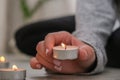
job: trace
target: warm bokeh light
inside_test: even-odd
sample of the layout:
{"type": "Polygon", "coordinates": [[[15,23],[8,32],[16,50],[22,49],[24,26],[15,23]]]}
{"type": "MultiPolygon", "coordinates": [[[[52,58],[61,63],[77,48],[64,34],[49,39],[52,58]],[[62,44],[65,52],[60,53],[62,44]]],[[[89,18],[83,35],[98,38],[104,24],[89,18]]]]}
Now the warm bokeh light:
{"type": "Polygon", "coordinates": [[[17,70],[19,68],[15,65],[13,65],[12,68],[13,70],[17,70]]]}
{"type": "Polygon", "coordinates": [[[5,62],[5,57],[3,56],[0,57],[0,62],[5,62]]]}
{"type": "Polygon", "coordinates": [[[60,43],[62,44],[60,45],[66,49],[66,45],[64,43],[60,43]]]}

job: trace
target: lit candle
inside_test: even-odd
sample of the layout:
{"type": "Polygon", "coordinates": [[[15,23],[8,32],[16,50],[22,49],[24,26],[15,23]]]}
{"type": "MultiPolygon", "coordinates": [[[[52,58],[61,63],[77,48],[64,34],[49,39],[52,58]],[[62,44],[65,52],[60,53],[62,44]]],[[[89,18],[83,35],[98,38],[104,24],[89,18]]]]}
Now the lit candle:
{"type": "Polygon", "coordinates": [[[24,69],[17,68],[17,66],[15,65],[13,65],[12,68],[8,68],[0,69],[0,80],[25,80],[26,74],[26,70],[24,69]]]}
{"type": "Polygon", "coordinates": [[[6,60],[4,56],[0,56],[0,68],[8,68],[9,66],[9,62],[7,61],[6,60]]]}
{"type": "Polygon", "coordinates": [[[78,55],[78,47],[76,46],[66,45],[63,43],[61,43],[61,46],[55,46],[53,49],[53,56],[55,59],[64,60],[70,60],[77,59],[78,55]]]}

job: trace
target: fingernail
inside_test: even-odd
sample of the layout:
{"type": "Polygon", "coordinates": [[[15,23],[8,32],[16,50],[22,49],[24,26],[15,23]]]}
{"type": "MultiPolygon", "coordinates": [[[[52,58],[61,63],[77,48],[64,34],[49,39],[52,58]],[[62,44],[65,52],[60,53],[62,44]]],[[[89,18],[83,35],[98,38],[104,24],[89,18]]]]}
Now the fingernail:
{"type": "Polygon", "coordinates": [[[46,51],[46,55],[48,55],[49,50],[47,48],[46,51]]]}
{"type": "Polygon", "coordinates": [[[42,65],[38,64],[35,66],[39,69],[42,67],[40,66],[42,65]]]}
{"type": "Polygon", "coordinates": [[[61,62],[57,60],[53,60],[53,62],[56,66],[60,66],[61,64],[61,62]]]}
{"type": "Polygon", "coordinates": [[[54,66],[54,67],[57,71],[61,71],[62,70],[62,66],[57,67],[59,66],[54,66]]]}

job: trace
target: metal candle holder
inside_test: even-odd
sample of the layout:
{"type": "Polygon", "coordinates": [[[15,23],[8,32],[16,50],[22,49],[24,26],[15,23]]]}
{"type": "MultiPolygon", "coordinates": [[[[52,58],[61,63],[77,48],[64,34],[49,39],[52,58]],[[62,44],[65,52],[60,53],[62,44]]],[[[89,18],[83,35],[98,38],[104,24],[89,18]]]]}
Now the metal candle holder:
{"type": "Polygon", "coordinates": [[[0,68],[8,68],[9,66],[9,62],[0,62],[0,68]]]}
{"type": "Polygon", "coordinates": [[[64,48],[64,47],[59,46],[55,46],[53,49],[53,56],[55,59],[64,60],[70,60],[77,59],[78,55],[78,47],[74,46],[68,46],[64,48]]]}
{"type": "Polygon", "coordinates": [[[25,80],[26,74],[26,70],[23,69],[19,69],[15,70],[8,68],[10,69],[0,69],[0,80],[25,80]]]}

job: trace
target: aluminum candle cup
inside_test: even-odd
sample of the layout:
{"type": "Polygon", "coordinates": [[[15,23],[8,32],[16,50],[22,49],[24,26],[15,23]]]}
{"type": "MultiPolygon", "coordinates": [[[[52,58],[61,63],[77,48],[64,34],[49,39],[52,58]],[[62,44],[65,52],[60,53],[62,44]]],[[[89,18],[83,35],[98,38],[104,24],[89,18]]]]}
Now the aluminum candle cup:
{"type": "Polygon", "coordinates": [[[0,80],[25,80],[26,75],[26,71],[23,69],[19,69],[15,71],[11,69],[0,69],[0,80]]]}
{"type": "Polygon", "coordinates": [[[53,48],[53,56],[55,59],[64,60],[72,60],[77,59],[78,55],[78,47],[74,46],[66,46],[66,48],[61,46],[57,46],[53,48]]]}
{"type": "Polygon", "coordinates": [[[5,57],[1,56],[0,57],[0,68],[8,68],[9,66],[9,62],[5,60],[5,57]]]}
{"type": "Polygon", "coordinates": [[[0,68],[8,68],[9,66],[9,62],[0,62],[0,68]]]}
{"type": "Polygon", "coordinates": [[[26,74],[26,70],[24,69],[19,69],[21,68],[15,69],[11,69],[13,68],[9,69],[11,68],[7,69],[0,69],[0,80],[25,80],[26,74]]]}

